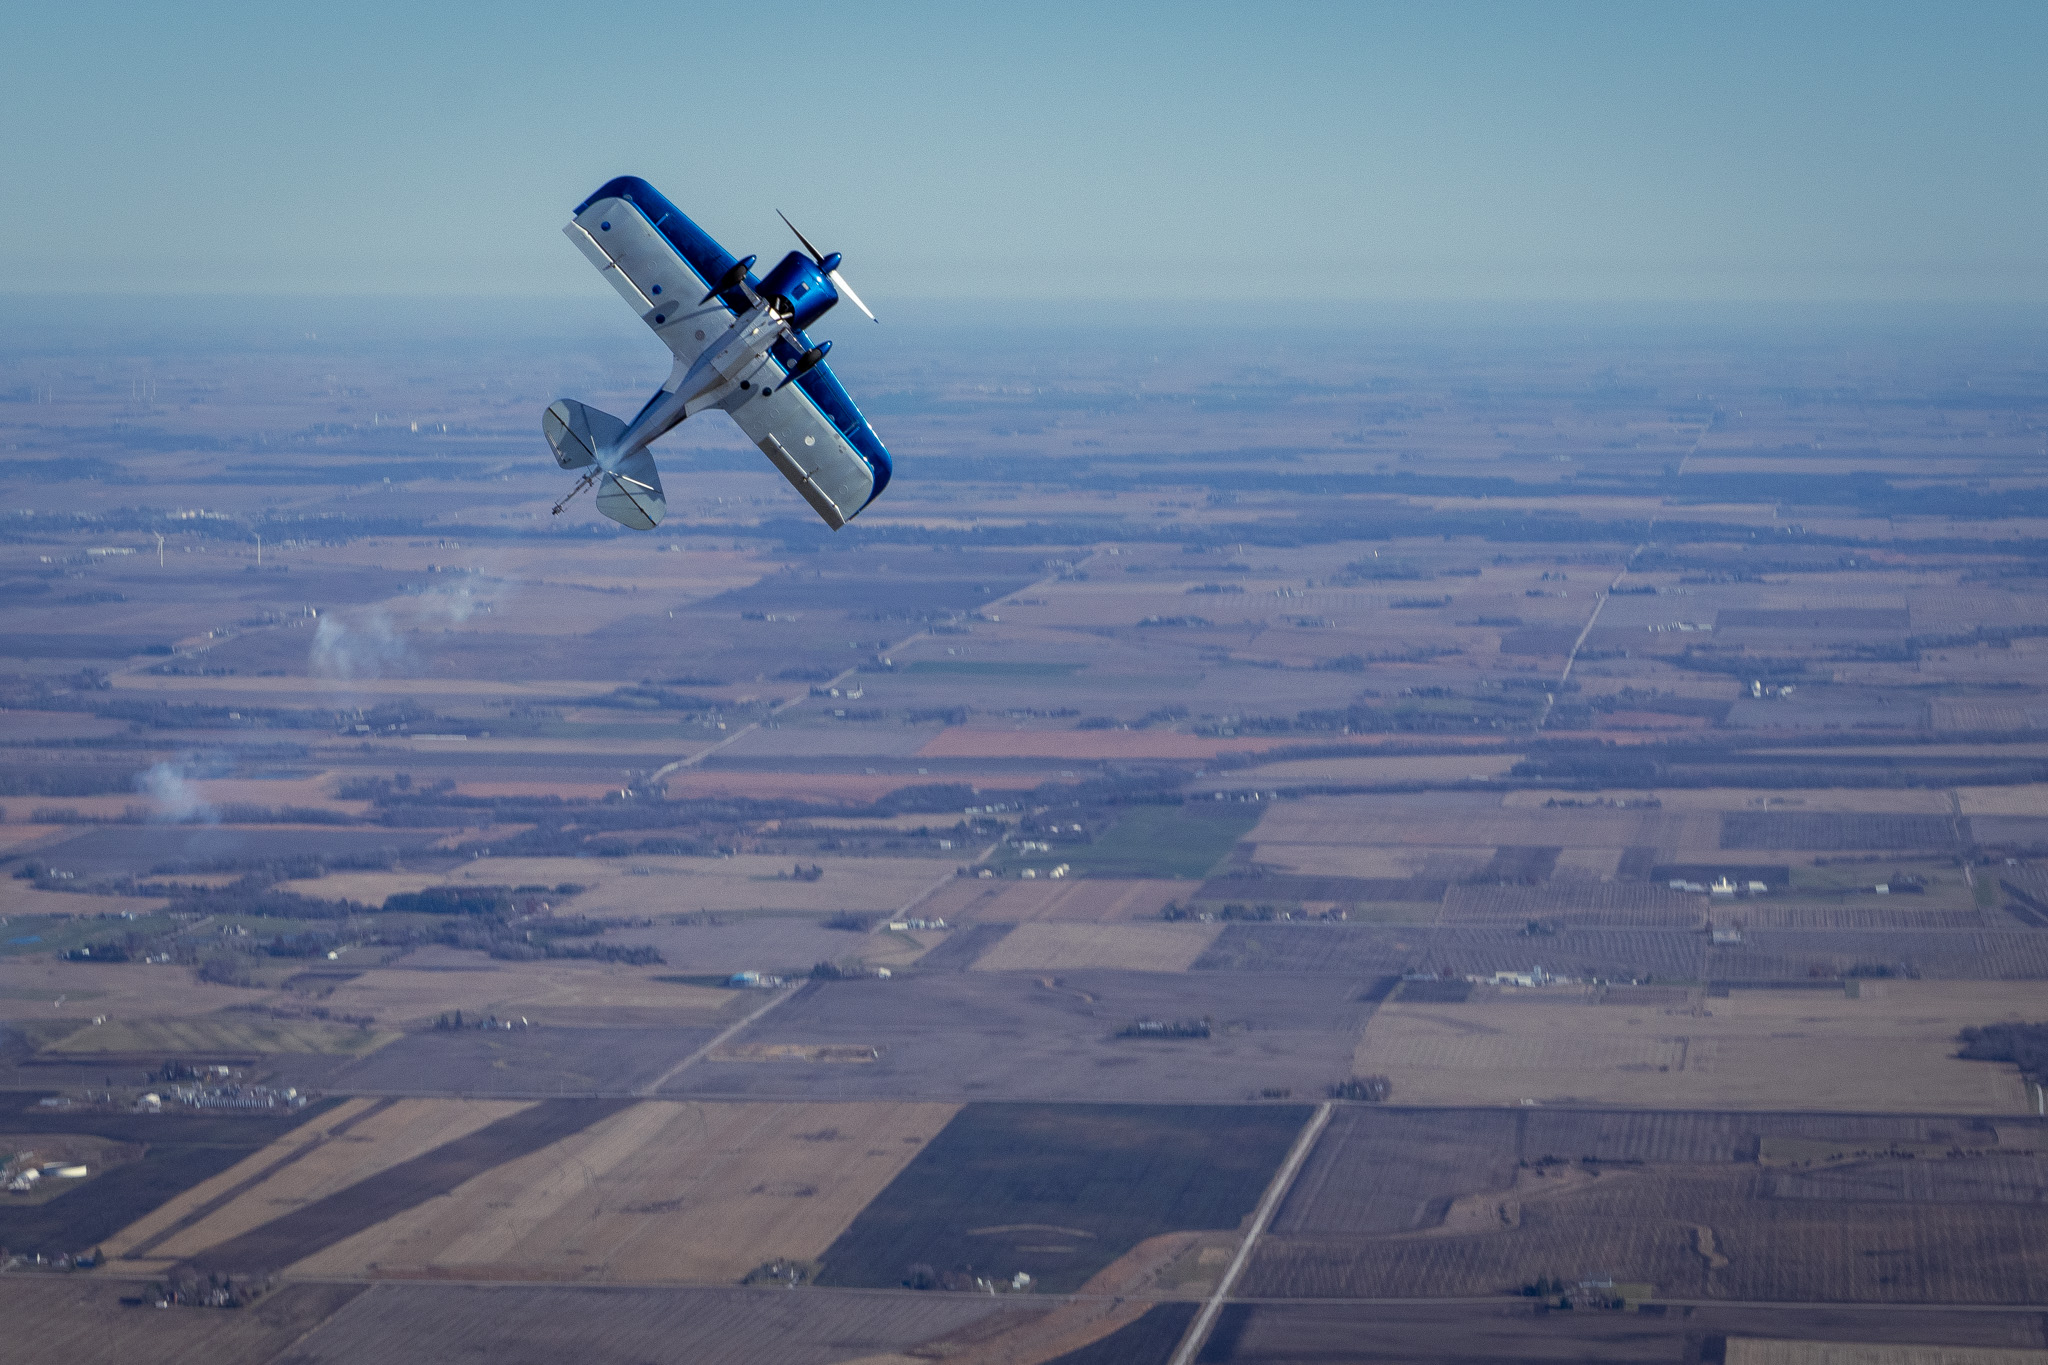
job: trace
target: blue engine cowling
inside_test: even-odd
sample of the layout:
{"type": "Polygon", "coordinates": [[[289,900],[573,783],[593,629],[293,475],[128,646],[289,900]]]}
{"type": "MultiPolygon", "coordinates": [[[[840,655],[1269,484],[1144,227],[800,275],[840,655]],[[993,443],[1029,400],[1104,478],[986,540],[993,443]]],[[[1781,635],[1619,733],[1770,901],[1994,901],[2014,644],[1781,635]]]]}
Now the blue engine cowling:
{"type": "Polygon", "coordinates": [[[793,251],[783,258],[759,285],[758,292],[765,297],[780,297],[791,307],[790,321],[799,330],[805,329],[838,301],[838,297],[825,273],[805,254],[793,251]]]}

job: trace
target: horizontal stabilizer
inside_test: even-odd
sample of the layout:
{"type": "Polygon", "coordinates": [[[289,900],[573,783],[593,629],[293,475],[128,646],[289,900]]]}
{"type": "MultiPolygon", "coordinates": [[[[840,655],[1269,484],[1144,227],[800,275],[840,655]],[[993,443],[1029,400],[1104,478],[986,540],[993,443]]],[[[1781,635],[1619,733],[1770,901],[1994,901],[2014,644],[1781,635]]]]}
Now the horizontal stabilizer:
{"type": "Polygon", "coordinates": [[[652,453],[644,448],[625,458],[614,472],[606,475],[600,485],[596,506],[605,516],[631,529],[651,530],[665,517],[665,498],[652,453]]]}
{"type": "Polygon", "coordinates": [[[543,416],[543,432],[562,469],[584,468],[595,462],[597,452],[616,443],[626,430],[625,422],[609,414],[574,400],[565,399],[552,403],[543,416]]]}

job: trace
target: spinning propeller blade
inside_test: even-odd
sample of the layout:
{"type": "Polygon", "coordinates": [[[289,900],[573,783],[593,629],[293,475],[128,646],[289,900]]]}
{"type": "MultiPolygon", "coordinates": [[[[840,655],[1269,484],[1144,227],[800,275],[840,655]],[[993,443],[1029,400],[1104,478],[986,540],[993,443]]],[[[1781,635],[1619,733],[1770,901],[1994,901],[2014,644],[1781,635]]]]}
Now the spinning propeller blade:
{"type": "Polygon", "coordinates": [[[880,321],[851,288],[840,273],[835,270],[829,273],[828,278],[838,293],[852,303],[872,321],[880,321]]]}
{"type": "Polygon", "coordinates": [[[828,257],[825,253],[821,253],[781,211],[776,211],[814,261],[824,272],[837,293],[850,302],[872,321],[880,321],[852,289],[836,267],[839,258],[836,253],[828,257]]]}
{"type": "Polygon", "coordinates": [[[818,251],[815,247],[794,225],[779,209],[778,215],[790,229],[815,262],[822,262],[824,254],[818,251]]]}

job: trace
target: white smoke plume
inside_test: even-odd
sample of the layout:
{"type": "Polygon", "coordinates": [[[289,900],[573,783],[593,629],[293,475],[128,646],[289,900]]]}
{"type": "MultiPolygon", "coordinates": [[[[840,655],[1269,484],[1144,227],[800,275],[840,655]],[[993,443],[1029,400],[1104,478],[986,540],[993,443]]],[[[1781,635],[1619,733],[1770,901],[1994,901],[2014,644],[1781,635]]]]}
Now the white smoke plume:
{"type": "Polygon", "coordinates": [[[403,673],[409,652],[388,611],[381,605],[347,615],[331,613],[319,617],[310,649],[309,668],[314,676],[342,680],[380,678],[388,672],[403,673]]]}
{"type": "Polygon", "coordinates": [[[182,765],[162,760],[135,777],[136,788],[152,798],[156,806],[150,817],[160,822],[218,824],[220,816],[216,808],[201,795],[188,779],[182,765]]]}
{"type": "Polygon", "coordinates": [[[309,671],[316,677],[341,681],[420,676],[428,671],[423,652],[431,652],[434,635],[447,627],[462,624],[480,612],[491,612],[508,600],[514,585],[498,576],[488,556],[475,573],[466,572],[433,582],[421,592],[364,608],[324,613],[318,620],[309,651],[309,671]]]}

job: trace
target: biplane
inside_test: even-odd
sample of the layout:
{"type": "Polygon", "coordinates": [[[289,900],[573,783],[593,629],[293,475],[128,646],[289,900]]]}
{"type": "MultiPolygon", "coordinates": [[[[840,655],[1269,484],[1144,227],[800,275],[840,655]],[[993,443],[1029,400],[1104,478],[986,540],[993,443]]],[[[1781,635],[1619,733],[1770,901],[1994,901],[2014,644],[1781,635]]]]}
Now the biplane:
{"type": "Polygon", "coordinates": [[[622,176],[607,183],[577,207],[565,233],[673,354],[672,374],[630,422],[569,398],[556,401],[543,414],[543,432],[561,469],[587,471],[553,510],[558,515],[578,493],[597,485],[597,508],[629,529],[652,530],[665,516],[666,500],[650,444],[690,417],[714,409],[726,412],[832,529],[840,529],[883,491],[891,475],[891,456],[825,362],[831,341],[812,342],[806,331],[842,298],[875,320],[839,272],[840,254],[820,252],[784,217],[804,250],[790,252],[763,278],[752,272],[757,257],[736,258],[643,179],[622,176]]]}

